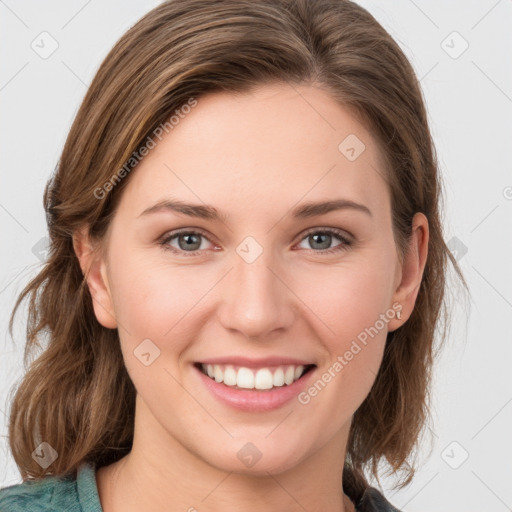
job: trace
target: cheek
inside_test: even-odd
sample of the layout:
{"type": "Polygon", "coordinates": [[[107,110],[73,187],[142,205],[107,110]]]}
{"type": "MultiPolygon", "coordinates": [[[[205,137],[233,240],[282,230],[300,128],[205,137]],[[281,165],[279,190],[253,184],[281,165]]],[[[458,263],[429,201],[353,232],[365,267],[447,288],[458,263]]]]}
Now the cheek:
{"type": "Polygon", "coordinates": [[[204,280],[194,278],[190,270],[165,267],[161,264],[148,259],[124,259],[111,271],[114,306],[117,319],[131,334],[151,338],[161,339],[165,337],[172,337],[173,331],[179,331],[186,322],[187,316],[205,293],[204,280]]]}
{"type": "MultiPolygon", "coordinates": [[[[393,275],[391,270],[393,266],[382,259],[366,257],[346,261],[338,267],[328,266],[311,271],[298,273],[301,277],[294,280],[293,289],[309,309],[311,318],[316,318],[316,324],[324,324],[320,331],[326,334],[325,339],[334,348],[342,350],[347,341],[355,338],[367,328],[374,326],[381,316],[388,311],[391,319],[394,312],[391,305],[393,275]]],[[[379,322],[376,329],[386,331],[387,322],[383,325],[379,322]]]]}
{"type": "Polygon", "coordinates": [[[192,326],[197,325],[198,303],[207,290],[204,281],[191,279],[191,273],[165,267],[149,258],[138,258],[134,255],[130,258],[118,258],[118,265],[112,264],[110,273],[115,313],[118,323],[123,356],[127,370],[139,393],[149,400],[156,389],[163,389],[177,400],[171,403],[185,403],[179,398],[181,391],[172,376],[179,378],[178,358],[187,347],[190,339],[192,326]]]}
{"type": "Polygon", "coordinates": [[[394,268],[384,258],[380,260],[368,257],[353,264],[347,260],[346,265],[335,270],[332,267],[296,281],[298,293],[311,310],[309,317],[316,326],[315,330],[326,350],[326,357],[323,361],[317,379],[304,398],[304,402],[316,400],[316,396],[322,395],[321,401],[328,406],[329,410],[338,411],[341,418],[345,418],[344,414],[353,413],[367,396],[379,371],[387,336],[389,321],[394,318],[394,311],[390,302],[392,291],[392,275],[388,267],[394,268]]]}

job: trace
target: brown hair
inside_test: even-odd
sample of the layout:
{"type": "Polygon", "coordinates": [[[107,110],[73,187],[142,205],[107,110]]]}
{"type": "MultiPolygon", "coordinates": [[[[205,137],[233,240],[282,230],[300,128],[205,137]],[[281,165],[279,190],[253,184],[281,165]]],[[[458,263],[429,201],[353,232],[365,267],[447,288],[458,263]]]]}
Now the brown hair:
{"type": "Polygon", "coordinates": [[[444,241],[440,217],[441,187],[435,151],[419,84],[411,66],[396,42],[365,9],[347,0],[177,0],[165,2],[148,13],[123,35],[102,63],[76,115],[55,173],[46,186],[44,199],[50,242],[49,256],[39,274],[20,293],[9,321],[11,335],[14,316],[23,299],[30,297],[24,365],[43,334],[48,342],[40,355],[32,361],[13,398],[9,426],[10,448],[24,480],[67,473],[86,460],[102,467],[119,459],[130,451],[134,427],[135,389],[124,366],[117,330],[104,328],[95,318],[91,296],[73,249],[72,235],[86,225],[95,239],[102,240],[136,160],[132,155],[176,109],[205,94],[216,91],[246,92],[253,86],[274,82],[314,85],[323,89],[358,116],[376,138],[386,160],[386,177],[391,195],[393,230],[401,258],[405,253],[411,232],[411,219],[417,211],[425,214],[429,223],[428,258],[414,310],[406,323],[388,335],[382,364],[370,393],[354,415],[348,444],[344,484],[361,489],[367,486],[366,470],[378,479],[377,465],[383,458],[394,473],[406,470],[400,486],[407,485],[415,472],[409,460],[428,420],[428,393],[435,350],[435,330],[444,319],[441,340],[445,339],[448,314],[445,298],[446,267],[448,258],[467,289],[464,277],[444,241]],[[50,443],[59,456],[46,471],[30,455],[41,440],[50,443]]]}

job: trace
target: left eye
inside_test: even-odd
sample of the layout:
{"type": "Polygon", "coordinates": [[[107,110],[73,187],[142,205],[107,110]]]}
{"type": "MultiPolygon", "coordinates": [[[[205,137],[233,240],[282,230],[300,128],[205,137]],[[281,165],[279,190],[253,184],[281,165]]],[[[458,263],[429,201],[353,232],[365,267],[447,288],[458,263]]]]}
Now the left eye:
{"type": "MultiPolygon", "coordinates": [[[[208,237],[200,231],[183,231],[171,233],[159,243],[165,249],[188,256],[196,256],[198,251],[205,248],[202,244],[201,239],[209,241],[208,237]],[[171,244],[177,240],[178,247],[171,244]]],[[[307,240],[311,246],[317,244],[316,248],[321,250],[313,252],[329,253],[348,249],[352,243],[341,231],[330,228],[324,229],[317,229],[309,231],[302,239],[301,243],[307,240]],[[334,247],[330,247],[334,238],[337,238],[341,243],[334,247]]]]}
{"type": "Polygon", "coordinates": [[[351,246],[352,241],[343,235],[341,231],[330,228],[321,230],[317,229],[308,232],[302,240],[308,240],[310,244],[320,244],[318,248],[323,250],[319,252],[328,253],[344,250],[351,246]],[[330,247],[333,238],[336,238],[342,242],[334,247],[330,247]]]}

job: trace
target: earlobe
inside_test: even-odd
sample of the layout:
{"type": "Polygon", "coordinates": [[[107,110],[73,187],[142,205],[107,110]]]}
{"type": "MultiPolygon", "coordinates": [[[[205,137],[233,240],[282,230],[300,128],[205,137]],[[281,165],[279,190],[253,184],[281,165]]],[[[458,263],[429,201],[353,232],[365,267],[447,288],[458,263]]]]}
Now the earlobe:
{"type": "Polygon", "coordinates": [[[397,302],[401,304],[401,319],[394,320],[398,324],[390,329],[391,331],[403,325],[413,310],[420,287],[427,258],[428,252],[429,229],[427,217],[422,213],[416,213],[413,220],[410,246],[401,267],[401,280],[393,296],[392,303],[397,302]]]}
{"type": "Polygon", "coordinates": [[[81,268],[82,272],[85,276],[91,297],[96,318],[102,326],[112,329],[117,328],[117,323],[114,310],[112,297],[107,275],[106,262],[100,250],[92,244],[87,231],[87,227],[83,229],[73,235],[73,246],[81,268]]]}

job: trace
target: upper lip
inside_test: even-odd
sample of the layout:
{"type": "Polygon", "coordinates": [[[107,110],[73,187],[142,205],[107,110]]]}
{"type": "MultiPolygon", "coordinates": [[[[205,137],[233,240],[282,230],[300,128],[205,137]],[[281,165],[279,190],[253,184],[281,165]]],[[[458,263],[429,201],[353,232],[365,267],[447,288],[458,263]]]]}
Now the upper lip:
{"type": "Polygon", "coordinates": [[[251,368],[257,368],[273,366],[280,366],[293,365],[297,366],[301,365],[305,366],[310,365],[314,365],[314,363],[310,361],[287,357],[280,357],[276,356],[254,359],[236,356],[228,356],[224,357],[209,358],[197,362],[207,365],[207,364],[230,365],[251,368]]]}

